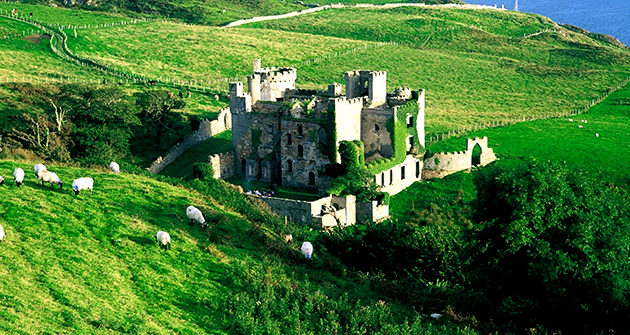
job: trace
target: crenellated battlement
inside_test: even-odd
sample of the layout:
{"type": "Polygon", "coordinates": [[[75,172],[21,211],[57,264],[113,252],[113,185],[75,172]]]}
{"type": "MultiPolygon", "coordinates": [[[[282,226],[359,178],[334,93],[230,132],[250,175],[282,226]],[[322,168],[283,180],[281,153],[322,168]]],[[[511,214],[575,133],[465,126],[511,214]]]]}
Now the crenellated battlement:
{"type": "Polygon", "coordinates": [[[362,106],[363,102],[363,97],[354,98],[348,99],[345,97],[339,97],[337,98],[333,98],[331,99],[335,102],[335,106],[352,105],[361,104],[362,106]]]}

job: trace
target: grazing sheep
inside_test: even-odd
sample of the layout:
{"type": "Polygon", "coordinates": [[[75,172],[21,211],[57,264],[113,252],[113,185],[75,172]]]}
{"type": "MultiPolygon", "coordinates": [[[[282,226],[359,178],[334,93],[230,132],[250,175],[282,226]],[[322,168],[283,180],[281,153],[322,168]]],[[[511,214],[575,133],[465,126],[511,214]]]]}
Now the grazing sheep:
{"type": "Polygon", "coordinates": [[[90,190],[90,193],[93,194],[93,184],[94,182],[92,178],[88,177],[83,177],[77,179],[73,181],[72,188],[76,195],[78,195],[79,194],[81,190],[90,190]]]}
{"type": "Polygon", "coordinates": [[[23,170],[20,168],[16,168],[13,174],[17,187],[20,187],[24,179],[25,174],[23,170]]]}
{"type": "Polygon", "coordinates": [[[569,122],[573,122],[573,119],[569,118],[568,120],[569,122]]]}
{"type": "Polygon", "coordinates": [[[39,164],[34,165],[34,172],[36,177],[38,177],[40,171],[47,170],[47,169],[43,164],[39,163],[39,164]]]}
{"type": "Polygon", "coordinates": [[[120,168],[118,163],[114,162],[111,162],[110,164],[110,168],[114,173],[118,173],[120,172],[120,168]]]}
{"type": "Polygon", "coordinates": [[[43,186],[45,182],[49,182],[51,186],[54,184],[58,184],[62,189],[63,187],[63,183],[56,174],[57,173],[50,172],[46,170],[43,170],[39,172],[38,177],[38,181],[41,181],[42,185],[43,186]]]}
{"type": "Polygon", "coordinates": [[[193,226],[195,221],[196,221],[201,224],[201,225],[203,229],[207,228],[207,224],[200,210],[193,206],[190,206],[186,208],[186,213],[187,217],[191,220],[189,225],[193,226]]]}
{"type": "Polygon", "coordinates": [[[4,183],[4,177],[0,176],[0,185],[3,185],[4,183]]]}
{"type": "Polygon", "coordinates": [[[214,99],[215,101],[219,101],[219,96],[218,95],[214,95],[214,99]]]}
{"type": "Polygon", "coordinates": [[[2,242],[5,236],[5,232],[3,227],[0,223],[0,242],[2,242]]]}
{"type": "Polygon", "coordinates": [[[155,236],[156,243],[158,241],[159,247],[163,247],[166,250],[171,247],[171,239],[169,234],[163,231],[158,231],[155,236]]]}
{"type": "Polygon", "coordinates": [[[583,128],[583,126],[582,125],[578,125],[578,128],[583,128]]]}
{"type": "Polygon", "coordinates": [[[597,137],[599,137],[599,134],[597,133],[594,135],[597,137]]]}
{"type": "Polygon", "coordinates": [[[311,243],[309,242],[304,242],[301,247],[301,250],[304,255],[306,259],[311,260],[312,253],[313,251],[313,247],[311,243]]]}

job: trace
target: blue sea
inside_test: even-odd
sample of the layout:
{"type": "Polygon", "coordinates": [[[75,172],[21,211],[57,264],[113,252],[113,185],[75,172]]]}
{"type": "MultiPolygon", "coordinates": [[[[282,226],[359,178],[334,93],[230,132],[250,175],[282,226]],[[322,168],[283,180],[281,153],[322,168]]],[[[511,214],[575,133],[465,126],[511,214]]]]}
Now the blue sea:
{"type": "MultiPolygon", "coordinates": [[[[626,45],[630,46],[630,0],[518,0],[518,10],[522,12],[534,13],[549,17],[555,22],[578,26],[595,33],[601,33],[613,36],[617,38],[626,45]]],[[[463,0],[467,3],[493,6],[495,4],[499,7],[503,4],[506,9],[514,10],[516,2],[515,0],[463,0]]]]}

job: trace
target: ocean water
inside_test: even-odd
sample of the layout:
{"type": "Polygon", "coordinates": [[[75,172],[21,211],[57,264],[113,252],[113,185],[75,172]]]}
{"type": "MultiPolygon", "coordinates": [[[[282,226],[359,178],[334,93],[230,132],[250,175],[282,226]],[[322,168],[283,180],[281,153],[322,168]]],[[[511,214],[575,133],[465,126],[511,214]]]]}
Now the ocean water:
{"type": "MultiPolygon", "coordinates": [[[[549,17],[555,22],[578,26],[595,33],[601,33],[613,36],[630,47],[630,0],[518,0],[518,10],[522,12],[534,13],[549,17]]],[[[515,6],[516,0],[463,0],[467,3],[493,6],[495,4],[499,7],[503,4],[506,9],[514,10],[515,6]]]]}

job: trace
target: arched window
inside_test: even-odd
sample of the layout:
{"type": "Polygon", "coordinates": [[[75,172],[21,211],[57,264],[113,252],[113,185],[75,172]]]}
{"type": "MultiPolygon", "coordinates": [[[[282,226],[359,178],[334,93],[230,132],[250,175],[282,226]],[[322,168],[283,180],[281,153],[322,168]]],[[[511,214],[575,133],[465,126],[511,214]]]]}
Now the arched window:
{"type": "Polygon", "coordinates": [[[298,156],[299,158],[303,158],[304,152],[303,147],[302,145],[298,145],[298,156]]]}
{"type": "Polygon", "coordinates": [[[298,136],[303,136],[303,127],[302,125],[298,125],[298,136]]]}
{"type": "Polygon", "coordinates": [[[315,185],[315,174],[312,172],[310,172],[309,175],[309,185],[315,185]]]}
{"type": "Polygon", "coordinates": [[[293,165],[291,160],[287,160],[287,172],[292,172],[293,166],[291,165],[293,165]]]}
{"type": "Polygon", "coordinates": [[[479,144],[477,143],[473,148],[471,158],[472,159],[471,164],[472,166],[476,166],[481,164],[481,158],[482,150],[479,144]]]}
{"type": "Polygon", "coordinates": [[[287,145],[292,145],[292,139],[291,134],[287,134],[287,145]]]}

